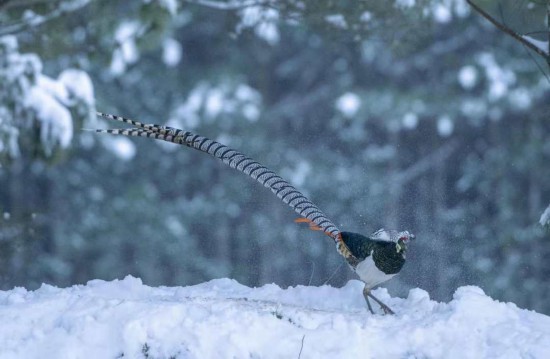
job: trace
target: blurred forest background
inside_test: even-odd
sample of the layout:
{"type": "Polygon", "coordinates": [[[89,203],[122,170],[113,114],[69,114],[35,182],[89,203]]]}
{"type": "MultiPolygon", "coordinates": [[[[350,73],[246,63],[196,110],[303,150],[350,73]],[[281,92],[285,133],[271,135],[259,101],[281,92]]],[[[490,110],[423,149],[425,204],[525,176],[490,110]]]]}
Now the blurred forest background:
{"type": "MultiPolygon", "coordinates": [[[[549,68],[544,59],[489,23],[462,0],[343,1],[293,0],[152,0],[130,1],[70,0],[0,0],[0,288],[23,286],[33,290],[43,282],[66,287],[96,278],[108,280],[134,274],[150,285],[189,285],[225,276],[253,286],[274,282],[281,285],[339,285],[353,277],[327,237],[292,222],[297,215],[254,181],[197,151],[151,140],[110,137],[80,130],[86,128],[118,126],[95,118],[95,110],[190,130],[234,147],[278,172],[311,198],[341,229],[368,234],[381,227],[410,230],[417,235],[403,272],[387,285],[393,295],[405,295],[411,287],[422,287],[438,300],[448,300],[459,285],[478,285],[495,298],[550,314],[550,234],[550,113],[549,68]]],[[[476,3],[503,23],[542,46],[548,46],[548,10],[546,1],[480,1],[476,3]]]]}

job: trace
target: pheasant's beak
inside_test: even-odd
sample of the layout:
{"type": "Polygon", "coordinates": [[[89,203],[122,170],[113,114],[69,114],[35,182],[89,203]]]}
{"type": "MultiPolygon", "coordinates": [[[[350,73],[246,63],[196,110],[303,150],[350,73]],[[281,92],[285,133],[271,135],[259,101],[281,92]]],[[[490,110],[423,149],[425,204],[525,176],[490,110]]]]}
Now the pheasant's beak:
{"type": "Polygon", "coordinates": [[[402,236],[398,239],[405,244],[408,244],[410,241],[415,239],[416,238],[414,234],[410,233],[407,231],[403,232],[402,231],[402,236]]]}

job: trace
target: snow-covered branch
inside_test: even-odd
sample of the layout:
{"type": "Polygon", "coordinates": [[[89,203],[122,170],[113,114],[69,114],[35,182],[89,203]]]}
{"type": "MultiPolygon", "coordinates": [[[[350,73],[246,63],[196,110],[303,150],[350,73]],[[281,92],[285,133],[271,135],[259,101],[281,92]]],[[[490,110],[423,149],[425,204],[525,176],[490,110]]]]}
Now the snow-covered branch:
{"type": "Polygon", "coordinates": [[[73,134],[73,126],[74,118],[88,118],[94,110],[94,101],[93,87],[91,81],[85,72],[73,69],[65,69],[56,80],[42,74],[42,63],[36,54],[19,54],[17,41],[14,36],[0,37],[0,154],[12,158],[18,157],[25,147],[31,147],[46,156],[52,156],[57,149],[63,149],[69,147],[73,134]],[[38,133],[30,129],[38,129],[38,133]],[[22,146],[22,142],[28,146],[22,146]]]}
{"type": "Polygon", "coordinates": [[[270,7],[274,5],[272,1],[266,0],[245,0],[241,1],[237,0],[229,1],[201,0],[184,0],[184,2],[191,4],[198,5],[220,10],[241,10],[248,7],[261,6],[268,6],[270,7]]]}
{"type": "MultiPolygon", "coordinates": [[[[39,14],[35,13],[31,10],[26,10],[22,15],[21,19],[11,24],[6,25],[0,28],[0,36],[17,33],[27,29],[37,27],[47,22],[72,12],[80,9],[89,4],[91,0],[73,0],[60,2],[54,9],[47,13],[43,14],[39,14]]],[[[0,5],[0,7],[10,8],[11,7],[20,7],[21,4],[7,1],[0,5]]],[[[37,4],[37,1],[24,2],[30,4],[37,4]]]]}
{"type": "Polygon", "coordinates": [[[228,11],[236,11],[240,18],[240,22],[236,25],[236,32],[239,33],[245,29],[252,29],[258,37],[273,45],[277,43],[279,39],[279,33],[277,24],[281,17],[282,8],[288,9],[290,3],[278,2],[271,0],[231,0],[227,1],[205,0],[183,0],[185,3],[207,7],[213,9],[228,11]]]}
{"type": "Polygon", "coordinates": [[[550,204],[545,210],[541,216],[539,221],[540,225],[546,228],[550,229],[550,204]]]}
{"type": "Polygon", "coordinates": [[[6,11],[11,9],[18,8],[22,8],[40,4],[47,4],[51,5],[53,1],[49,0],[17,0],[19,1],[11,0],[2,0],[4,1],[0,1],[0,10],[6,11]]]}
{"type": "Polygon", "coordinates": [[[488,13],[480,7],[470,0],[467,0],[468,4],[476,11],[485,18],[497,28],[503,32],[507,34],[521,43],[528,48],[532,50],[539,55],[544,58],[546,62],[550,63],[550,56],[547,43],[537,41],[527,36],[521,35],[506,25],[498,21],[494,18],[488,13]],[[546,44],[545,48],[541,47],[541,42],[546,44]]]}

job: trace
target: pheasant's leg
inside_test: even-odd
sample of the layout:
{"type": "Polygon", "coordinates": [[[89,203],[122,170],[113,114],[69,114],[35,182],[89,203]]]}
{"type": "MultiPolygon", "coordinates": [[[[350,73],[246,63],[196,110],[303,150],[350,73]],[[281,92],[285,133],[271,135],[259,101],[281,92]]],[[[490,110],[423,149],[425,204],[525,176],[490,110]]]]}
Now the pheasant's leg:
{"type": "Polygon", "coordinates": [[[363,292],[364,297],[366,301],[369,311],[373,314],[375,314],[373,310],[369,300],[368,297],[370,294],[370,289],[365,285],[363,292]]]}
{"type": "Polygon", "coordinates": [[[371,294],[369,289],[369,291],[367,293],[368,297],[369,296],[380,305],[385,314],[395,314],[388,306],[371,294]]]}

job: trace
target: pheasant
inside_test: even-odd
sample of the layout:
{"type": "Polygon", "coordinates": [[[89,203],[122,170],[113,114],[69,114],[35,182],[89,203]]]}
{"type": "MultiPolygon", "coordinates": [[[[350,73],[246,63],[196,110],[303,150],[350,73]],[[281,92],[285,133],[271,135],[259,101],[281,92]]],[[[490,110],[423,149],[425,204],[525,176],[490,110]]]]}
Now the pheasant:
{"type": "Polygon", "coordinates": [[[365,284],[363,294],[370,312],[374,314],[369,297],[379,304],[385,314],[394,314],[391,309],[371,293],[371,289],[377,285],[390,279],[401,270],[405,262],[405,255],[409,241],[416,237],[407,231],[397,231],[380,229],[368,237],[355,233],[343,232],[313,203],[293,186],[278,175],[258,162],[233,149],[218,142],[187,131],[166,126],[151,124],[146,124],[119,116],[97,112],[97,116],[129,124],[133,128],[111,129],[98,129],[94,132],[127,136],[146,137],[187,146],[209,154],[252,178],[271,190],[275,195],[302,217],[295,222],[307,222],[312,230],[320,230],[335,241],[337,252],[343,256],[349,266],[365,284]]]}
{"type": "MultiPolygon", "coordinates": [[[[341,238],[351,253],[358,261],[357,266],[350,265],[351,267],[365,284],[363,294],[370,312],[374,313],[371,305],[368,299],[370,297],[377,302],[386,314],[394,314],[390,308],[370,293],[372,288],[390,279],[400,272],[405,262],[407,246],[410,240],[415,239],[414,235],[407,231],[400,232],[392,230],[379,229],[368,237],[356,233],[348,232],[341,232],[341,238]]],[[[301,218],[294,221],[309,223],[311,230],[323,230],[307,218],[301,218]]]]}
{"type": "Polygon", "coordinates": [[[360,261],[354,269],[358,276],[365,284],[363,293],[369,309],[371,313],[375,313],[372,308],[368,299],[369,296],[378,303],[386,314],[393,314],[393,311],[386,305],[369,292],[372,288],[390,279],[400,272],[405,262],[407,245],[410,240],[416,237],[407,231],[400,232],[393,230],[388,231],[381,229],[371,234],[370,238],[357,233],[345,232],[340,233],[344,242],[354,256],[360,261]]]}

